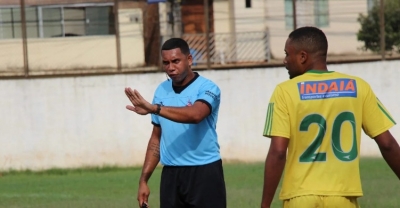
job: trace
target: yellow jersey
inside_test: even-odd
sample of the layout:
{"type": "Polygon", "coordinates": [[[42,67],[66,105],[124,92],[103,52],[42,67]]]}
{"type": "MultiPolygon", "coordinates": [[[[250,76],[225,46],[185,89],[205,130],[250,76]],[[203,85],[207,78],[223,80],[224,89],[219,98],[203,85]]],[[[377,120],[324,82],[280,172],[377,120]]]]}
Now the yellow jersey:
{"type": "Polygon", "coordinates": [[[361,129],[372,138],[386,131],[396,124],[380,101],[376,97],[368,83],[360,78],[336,72],[311,70],[306,73],[278,85],[274,91],[269,104],[263,135],[267,137],[276,136],[284,137],[289,139],[288,151],[280,198],[283,200],[304,195],[362,196],[362,190],[359,171],[359,160],[361,129]]]}

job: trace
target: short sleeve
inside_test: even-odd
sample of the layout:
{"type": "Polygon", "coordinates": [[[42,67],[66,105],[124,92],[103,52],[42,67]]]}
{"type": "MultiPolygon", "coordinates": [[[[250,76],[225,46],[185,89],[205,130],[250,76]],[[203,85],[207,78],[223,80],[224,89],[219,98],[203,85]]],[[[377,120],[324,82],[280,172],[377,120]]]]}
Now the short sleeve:
{"type": "Polygon", "coordinates": [[[196,101],[201,101],[208,105],[209,108],[211,113],[214,109],[217,109],[220,103],[221,92],[218,86],[212,82],[211,81],[205,83],[200,87],[198,97],[196,101]]]}
{"type": "MultiPolygon", "coordinates": [[[[153,125],[160,126],[159,117],[158,115],[152,114],[151,115],[151,122],[153,125]]],[[[152,102],[152,104],[160,104],[160,102],[155,95],[152,102]]]]}
{"type": "Polygon", "coordinates": [[[269,103],[268,106],[267,114],[265,123],[264,128],[263,136],[268,137],[277,136],[284,137],[290,139],[290,124],[289,113],[284,96],[284,92],[279,85],[277,86],[274,91],[269,103]]]}
{"type": "Polygon", "coordinates": [[[363,106],[362,126],[364,131],[369,137],[373,138],[388,130],[396,124],[394,120],[382,103],[379,100],[374,93],[369,85],[367,83],[365,95],[365,98],[363,106]]]}

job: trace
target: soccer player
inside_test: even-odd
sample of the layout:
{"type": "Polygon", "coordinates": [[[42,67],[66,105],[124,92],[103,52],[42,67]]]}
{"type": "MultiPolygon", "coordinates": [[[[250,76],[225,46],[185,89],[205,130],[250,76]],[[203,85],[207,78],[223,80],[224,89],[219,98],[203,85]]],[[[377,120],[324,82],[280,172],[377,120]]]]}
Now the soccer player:
{"type": "Polygon", "coordinates": [[[395,122],[383,105],[377,98],[368,83],[360,78],[328,70],[326,61],[328,44],[325,34],[316,27],[302,27],[291,32],[285,44],[285,51],[286,55],[284,62],[291,79],[277,85],[270,100],[263,135],[272,139],[265,163],[264,183],[261,207],[266,208],[270,206],[283,171],[285,169],[280,197],[283,202],[283,207],[296,208],[331,207],[349,208],[359,207],[357,200],[362,194],[359,170],[359,158],[361,133],[362,128],[366,134],[375,140],[384,158],[396,175],[400,178],[400,147],[389,131],[395,122]]]}
{"type": "Polygon", "coordinates": [[[164,166],[162,172],[160,190],[160,208],[184,208],[188,207],[209,208],[226,208],[226,192],[222,164],[216,130],[216,126],[220,102],[220,89],[216,84],[195,72],[191,70],[192,60],[188,44],[180,38],[171,38],[164,43],[161,50],[163,67],[167,75],[171,78],[161,83],[156,90],[152,104],[146,101],[137,91],[127,87],[124,91],[134,106],[126,106],[130,110],[141,115],[151,114],[153,129],[148,145],[142,172],[139,183],[138,198],[139,206],[147,204],[150,191],[147,183],[156,166],[160,161],[164,166]]]}

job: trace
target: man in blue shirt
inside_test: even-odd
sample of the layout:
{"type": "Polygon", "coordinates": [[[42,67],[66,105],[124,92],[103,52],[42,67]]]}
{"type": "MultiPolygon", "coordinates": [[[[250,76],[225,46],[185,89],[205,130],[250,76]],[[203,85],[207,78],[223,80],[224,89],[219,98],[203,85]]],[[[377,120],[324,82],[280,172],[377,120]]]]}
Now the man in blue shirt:
{"type": "Polygon", "coordinates": [[[188,44],[181,38],[171,38],[164,43],[161,50],[163,67],[169,78],[172,78],[161,83],[156,90],[152,104],[145,100],[136,89],[126,88],[125,93],[133,105],[128,105],[127,109],[141,115],[151,114],[153,131],[149,141],[145,159],[139,183],[138,197],[139,205],[147,204],[150,192],[147,183],[159,161],[164,165],[161,178],[160,193],[160,200],[161,208],[184,208],[188,207],[209,208],[226,208],[226,194],[224,178],[216,130],[216,126],[220,102],[220,89],[216,84],[191,70],[192,59],[188,44]]]}

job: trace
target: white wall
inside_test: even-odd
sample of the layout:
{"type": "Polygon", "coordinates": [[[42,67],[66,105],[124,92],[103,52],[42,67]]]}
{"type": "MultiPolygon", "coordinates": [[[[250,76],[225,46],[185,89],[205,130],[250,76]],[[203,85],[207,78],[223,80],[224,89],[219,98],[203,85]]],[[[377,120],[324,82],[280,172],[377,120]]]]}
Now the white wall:
{"type": "MultiPolygon", "coordinates": [[[[147,142],[151,132],[150,116],[139,116],[125,109],[125,105],[130,103],[124,94],[124,87],[129,86],[137,89],[150,101],[156,86],[166,78],[162,72],[151,74],[132,74],[60,78],[0,80],[0,114],[0,169],[40,169],[56,167],[73,167],[107,165],[118,165],[122,166],[141,165],[144,158],[147,142]]],[[[268,102],[274,87],[280,82],[288,79],[287,72],[283,67],[255,69],[220,70],[201,71],[200,74],[214,80],[222,89],[222,100],[217,128],[223,158],[229,160],[256,161],[264,160],[268,149],[269,139],[262,137],[263,128],[268,102]]],[[[400,84],[399,61],[388,61],[352,64],[330,65],[329,69],[359,76],[367,80],[397,121],[400,117],[400,110],[398,106],[400,84]]],[[[361,155],[378,156],[380,152],[373,141],[364,136],[362,146],[361,155]]],[[[391,132],[400,139],[400,129],[397,125],[391,132]]]]}

